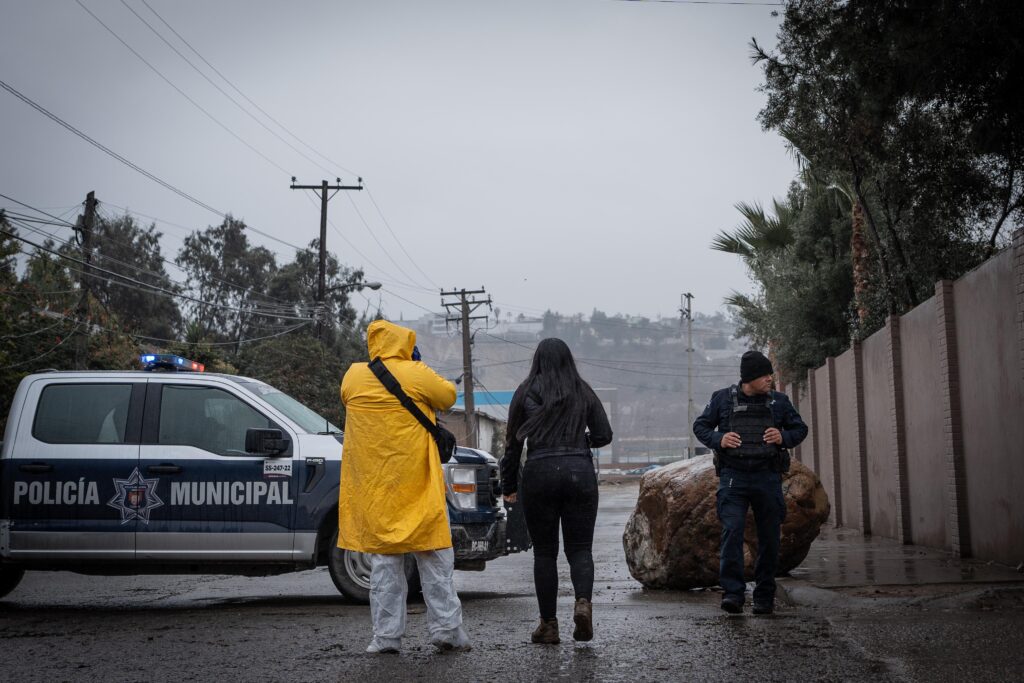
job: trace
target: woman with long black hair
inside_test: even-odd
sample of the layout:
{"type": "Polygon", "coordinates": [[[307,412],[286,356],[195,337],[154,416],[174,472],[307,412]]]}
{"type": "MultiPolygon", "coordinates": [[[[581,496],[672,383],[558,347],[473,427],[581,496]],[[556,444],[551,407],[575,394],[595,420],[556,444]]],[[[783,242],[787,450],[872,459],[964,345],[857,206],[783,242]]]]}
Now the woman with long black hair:
{"type": "Polygon", "coordinates": [[[590,451],[612,442],[612,431],[604,408],[593,390],[580,376],[568,346],[559,338],[546,338],[536,348],[529,375],[517,389],[510,404],[505,451],[501,464],[502,492],[507,502],[516,503],[520,496],[534,551],[534,577],[541,621],[532,635],[532,643],[560,643],[556,614],[558,533],[560,524],[576,600],[574,612],[574,640],[589,641],[593,638],[592,607],[594,572],[592,549],[598,502],[598,486],[590,451]],[[527,458],[520,485],[519,470],[525,442],[527,458]]]}

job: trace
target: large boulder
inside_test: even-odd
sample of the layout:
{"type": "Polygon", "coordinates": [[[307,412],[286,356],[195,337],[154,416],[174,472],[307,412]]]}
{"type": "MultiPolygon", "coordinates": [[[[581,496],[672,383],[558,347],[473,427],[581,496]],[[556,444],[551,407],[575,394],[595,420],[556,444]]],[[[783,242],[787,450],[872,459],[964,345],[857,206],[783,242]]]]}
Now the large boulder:
{"type": "MultiPolygon", "coordinates": [[[[717,482],[711,454],[673,464],[647,473],[643,477],[636,507],[625,527],[623,543],[630,574],[646,587],[684,589],[717,585],[719,581],[719,551],[721,528],[716,511],[717,482]]],[[[778,573],[783,574],[798,566],[804,559],[830,512],[830,503],[817,475],[806,466],[794,460],[782,483],[787,512],[782,532],[778,573]]],[[[757,548],[756,530],[752,514],[748,512],[744,543],[744,560],[747,579],[752,580],[757,548]]]]}

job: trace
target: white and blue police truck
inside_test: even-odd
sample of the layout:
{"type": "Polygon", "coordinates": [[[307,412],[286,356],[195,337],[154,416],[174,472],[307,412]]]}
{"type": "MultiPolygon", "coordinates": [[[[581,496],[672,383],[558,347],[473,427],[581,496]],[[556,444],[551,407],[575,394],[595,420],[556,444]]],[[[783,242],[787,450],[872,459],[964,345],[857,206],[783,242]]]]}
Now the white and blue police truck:
{"type": "MultiPolygon", "coordinates": [[[[353,601],[368,602],[369,565],[367,556],[335,547],[343,432],[309,408],[268,384],[250,378],[202,372],[202,365],[174,355],[142,355],[143,371],[47,371],[26,376],[15,391],[0,451],[0,599],[14,589],[27,571],[70,571],[87,574],[209,574],[270,575],[326,566],[337,589],[353,601]]],[[[496,459],[482,451],[462,447],[445,467],[448,506],[457,570],[484,570],[485,562],[529,546],[522,523],[508,524],[507,512],[497,504],[500,492],[496,459]]],[[[415,563],[409,563],[410,579],[415,586],[415,563]]]]}

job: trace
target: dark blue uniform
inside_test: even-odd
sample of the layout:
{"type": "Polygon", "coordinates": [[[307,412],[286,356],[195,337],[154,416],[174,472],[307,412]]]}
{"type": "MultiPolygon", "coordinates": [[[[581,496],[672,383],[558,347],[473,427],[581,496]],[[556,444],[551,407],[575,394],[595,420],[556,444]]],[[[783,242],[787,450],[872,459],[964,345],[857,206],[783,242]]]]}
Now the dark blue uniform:
{"type": "Polygon", "coordinates": [[[694,421],[693,430],[698,439],[718,454],[720,480],[717,496],[717,512],[722,525],[720,572],[720,583],[727,599],[736,600],[742,605],[745,585],[743,566],[743,539],[746,513],[749,506],[753,511],[758,537],[758,555],[755,568],[754,606],[771,605],[775,594],[775,574],[778,558],[781,524],[786,515],[781,483],[782,477],[774,457],[742,458],[721,449],[722,436],[731,431],[730,422],[734,409],[734,399],[739,406],[768,403],[772,421],[782,436],[782,449],[790,449],[801,443],[808,433],[807,427],[785,394],[773,391],[766,395],[748,397],[737,387],[728,387],[714,393],[702,414],[694,421]]]}

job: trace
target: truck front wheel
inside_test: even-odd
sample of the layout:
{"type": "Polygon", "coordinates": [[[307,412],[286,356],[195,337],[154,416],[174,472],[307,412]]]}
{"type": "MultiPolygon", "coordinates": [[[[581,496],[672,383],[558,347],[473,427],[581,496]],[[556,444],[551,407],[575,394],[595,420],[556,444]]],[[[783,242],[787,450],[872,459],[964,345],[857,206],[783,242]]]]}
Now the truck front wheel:
{"type": "MultiPolygon", "coordinates": [[[[371,564],[369,554],[343,549],[337,547],[337,532],[332,538],[329,556],[328,567],[331,578],[339,592],[351,600],[364,604],[369,604],[371,564]]],[[[411,556],[406,556],[405,570],[410,596],[420,591],[419,577],[415,561],[411,556]]]]}
{"type": "Polygon", "coordinates": [[[22,579],[25,572],[23,569],[15,567],[7,567],[0,565],[0,598],[4,597],[16,588],[22,579]]]}

